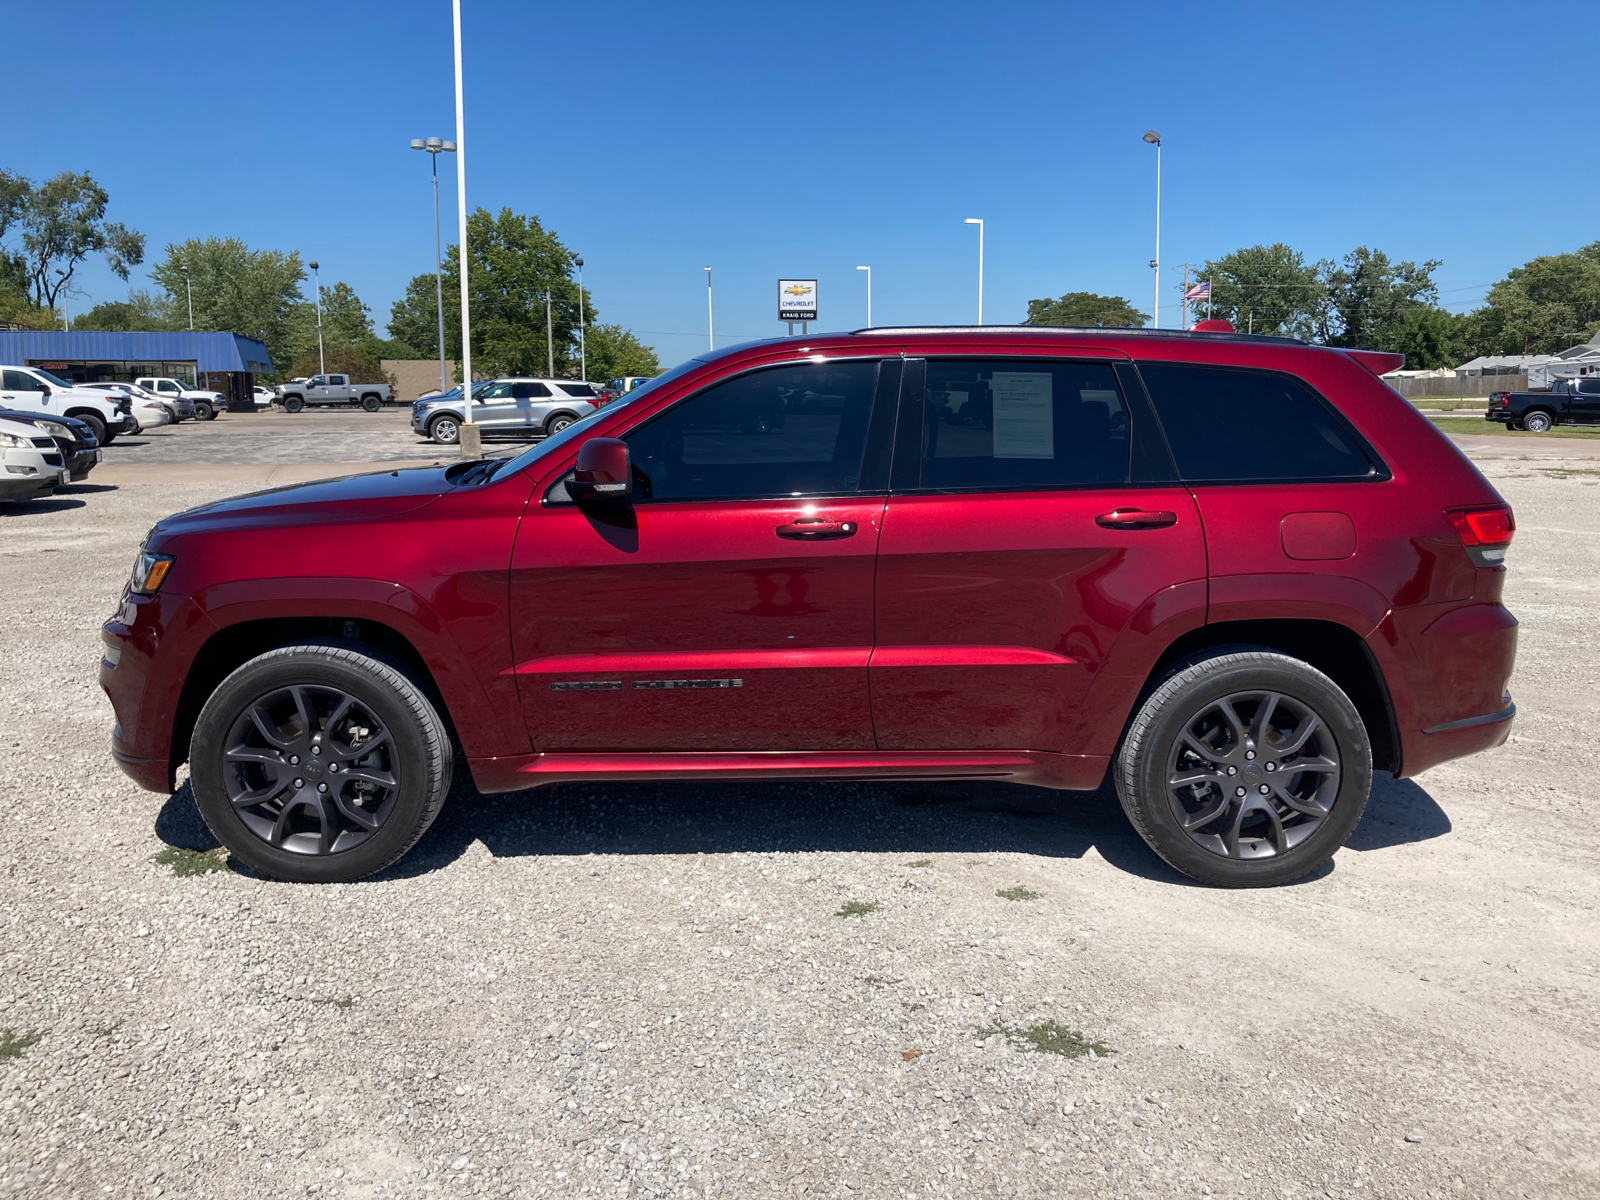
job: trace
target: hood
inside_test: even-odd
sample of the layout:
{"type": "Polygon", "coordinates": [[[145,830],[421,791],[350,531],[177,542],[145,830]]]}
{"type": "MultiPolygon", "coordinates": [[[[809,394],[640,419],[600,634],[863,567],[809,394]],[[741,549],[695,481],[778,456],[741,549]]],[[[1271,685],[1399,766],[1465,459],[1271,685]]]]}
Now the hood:
{"type": "Polygon", "coordinates": [[[149,545],[153,548],[166,538],[191,533],[302,525],[347,524],[389,518],[425,507],[455,487],[450,478],[468,464],[401,469],[291,485],[222,500],[178,513],[161,520],[151,532],[149,545]]]}

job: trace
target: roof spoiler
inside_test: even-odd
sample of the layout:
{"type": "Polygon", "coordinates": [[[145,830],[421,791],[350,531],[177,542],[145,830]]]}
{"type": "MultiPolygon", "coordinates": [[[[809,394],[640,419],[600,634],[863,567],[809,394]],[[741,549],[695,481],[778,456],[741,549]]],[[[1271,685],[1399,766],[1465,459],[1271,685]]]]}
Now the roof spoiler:
{"type": "Polygon", "coordinates": [[[1347,349],[1344,353],[1381,378],[1385,374],[1403,367],[1407,357],[1402,353],[1347,349]]]}

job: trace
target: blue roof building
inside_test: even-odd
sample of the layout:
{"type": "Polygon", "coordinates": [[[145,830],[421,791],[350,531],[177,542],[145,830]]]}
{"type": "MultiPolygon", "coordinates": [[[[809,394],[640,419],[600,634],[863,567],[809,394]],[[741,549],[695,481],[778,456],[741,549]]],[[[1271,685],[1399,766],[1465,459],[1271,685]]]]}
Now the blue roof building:
{"type": "Polygon", "coordinates": [[[258,340],[227,332],[0,331],[0,364],[37,367],[74,383],[99,382],[129,382],[144,376],[166,376],[226,395],[230,406],[253,410],[251,391],[256,375],[270,374],[273,368],[266,346],[258,340]]]}

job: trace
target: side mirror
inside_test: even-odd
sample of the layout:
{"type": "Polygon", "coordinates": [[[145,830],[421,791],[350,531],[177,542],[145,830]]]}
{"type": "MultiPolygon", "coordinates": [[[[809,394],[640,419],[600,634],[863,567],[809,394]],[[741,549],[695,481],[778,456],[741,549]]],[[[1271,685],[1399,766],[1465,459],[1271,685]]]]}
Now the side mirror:
{"type": "Polygon", "coordinates": [[[569,494],[576,503],[614,503],[625,502],[632,489],[631,466],[627,443],[615,438],[595,437],[585,441],[579,449],[573,478],[564,483],[569,494]]]}
{"type": "Polygon", "coordinates": [[[52,394],[52,390],[48,385],[40,384],[40,390],[43,396],[47,397],[52,394]]]}

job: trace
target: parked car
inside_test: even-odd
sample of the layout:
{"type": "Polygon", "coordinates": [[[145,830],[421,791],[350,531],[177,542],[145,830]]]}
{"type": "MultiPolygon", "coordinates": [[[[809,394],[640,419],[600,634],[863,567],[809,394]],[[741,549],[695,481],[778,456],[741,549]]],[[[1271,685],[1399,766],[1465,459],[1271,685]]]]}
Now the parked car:
{"type": "Polygon", "coordinates": [[[214,420],[218,414],[226,409],[226,397],[220,392],[204,390],[189,385],[183,381],[172,377],[139,377],[134,382],[139,387],[152,392],[162,399],[186,398],[192,403],[194,417],[203,421],[214,420]]]}
{"type": "Polygon", "coordinates": [[[388,471],[226,499],[161,521],[148,535],[117,613],[104,627],[100,679],[116,711],[112,753],[142,786],[167,793],[185,760],[199,809],[218,838],[249,867],[284,880],[351,881],[406,853],[440,810],[460,751],[480,792],[617,779],[1004,779],[1088,792],[1110,775],[1133,826],[1173,867],[1214,885],[1288,883],[1327,862],[1361,820],[1374,768],[1403,778],[1508,738],[1517,622],[1500,603],[1514,514],[1488,481],[1427,419],[1378,379],[1404,358],[1223,331],[982,327],[874,330],[740,345],[690,361],[515,456],[388,471]],[[840,411],[792,412],[781,430],[744,432],[772,394],[843,396],[840,411]],[[943,412],[984,393],[990,426],[947,423],[943,412]]]}
{"type": "Polygon", "coordinates": [[[1491,393],[1485,419],[1505,424],[1510,428],[1541,434],[1560,424],[1600,424],[1600,376],[1557,381],[1550,392],[1507,392],[1491,393]]]}
{"type": "Polygon", "coordinates": [[[257,410],[271,407],[277,400],[276,394],[273,390],[256,384],[252,389],[252,396],[257,410]]]}
{"type": "Polygon", "coordinates": [[[63,457],[70,481],[75,482],[83,480],[100,461],[102,456],[93,430],[85,423],[69,417],[0,409],[0,419],[30,423],[52,438],[63,457]]]}
{"type": "Polygon", "coordinates": [[[0,406],[25,411],[69,416],[89,424],[101,446],[111,443],[120,433],[137,431],[139,423],[132,413],[132,399],[92,389],[78,387],[40,369],[29,367],[0,366],[0,406]]]}
{"type": "Polygon", "coordinates": [[[624,395],[636,388],[648,382],[651,377],[637,376],[627,376],[610,379],[606,386],[606,390],[616,396],[624,395]]]}
{"type": "MultiPolygon", "coordinates": [[[[545,437],[558,433],[597,408],[598,393],[592,384],[568,380],[529,378],[504,378],[474,384],[473,422],[481,427],[482,437],[491,439],[545,437]]],[[[459,439],[459,428],[466,415],[459,388],[452,394],[421,398],[413,403],[411,424],[415,432],[442,444],[455,444],[459,439]]]]}
{"type": "Polygon", "coordinates": [[[278,388],[276,394],[287,412],[296,413],[308,406],[358,405],[368,412],[378,412],[384,403],[392,402],[394,395],[393,384],[353,383],[345,374],[327,374],[289,383],[278,388]]]}
{"type": "Polygon", "coordinates": [[[79,384],[83,388],[128,395],[136,411],[140,407],[158,406],[167,411],[170,423],[175,424],[194,418],[195,414],[193,402],[187,395],[171,393],[159,395],[134,383],[109,381],[79,384]]]}
{"type": "Polygon", "coordinates": [[[53,438],[29,420],[0,416],[0,502],[32,499],[51,495],[57,486],[67,481],[63,457],[53,438]]]}

